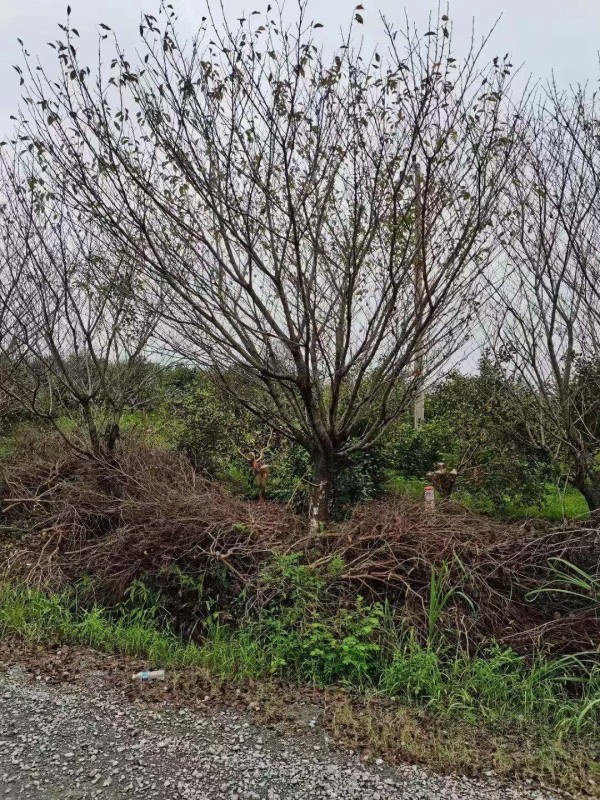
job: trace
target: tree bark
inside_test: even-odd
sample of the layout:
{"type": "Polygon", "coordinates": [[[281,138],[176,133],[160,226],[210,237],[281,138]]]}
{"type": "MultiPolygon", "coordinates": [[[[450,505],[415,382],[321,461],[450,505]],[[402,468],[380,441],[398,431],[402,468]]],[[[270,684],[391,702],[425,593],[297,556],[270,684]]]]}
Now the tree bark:
{"type": "Polygon", "coordinates": [[[600,484],[597,480],[592,482],[588,480],[577,487],[587,502],[590,512],[597,511],[600,507],[600,484]]]}
{"type": "Polygon", "coordinates": [[[330,508],[335,472],[333,459],[320,454],[314,459],[312,486],[309,505],[309,522],[311,534],[316,535],[320,532],[321,528],[330,521],[330,508]]]}
{"type": "Polygon", "coordinates": [[[600,476],[595,472],[593,461],[585,454],[576,461],[576,468],[571,483],[575,488],[579,490],[584,497],[588,505],[590,513],[600,509],[600,476]]]}
{"type": "Polygon", "coordinates": [[[109,454],[113,452],[117,443],[120,438],[120,427],[118,422],[112,422],[107,428],[105,436],[106,449],[109,454]]]}
{"type": "Polygon", "coordinates": [[[101,454],[101,447],[100,436],[90,408],[88,403],[82,403],[83,416],[87,426],[92,451],[96,456],[101,454]]]}

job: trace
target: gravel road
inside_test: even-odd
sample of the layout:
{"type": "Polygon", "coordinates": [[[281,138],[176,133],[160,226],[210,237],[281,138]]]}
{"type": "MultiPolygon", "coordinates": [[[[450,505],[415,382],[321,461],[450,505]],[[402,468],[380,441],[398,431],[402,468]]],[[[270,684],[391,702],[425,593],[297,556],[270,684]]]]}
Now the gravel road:
{"type": "Polygon", "coordinates": [[[476,782],[465,778],[430,776],[417,767],[390,769],[377,761],[365,766],[356,756],[333,745],[324,733],[312,728],[309,720],[306,734],[286,737],[271,730],[254,727],[243,715],[229,710],[203,714],[193,711],[155,711],[143,704],[132,703],[108,689],[44,684],[26,679],[24,671],[14,667],[0,675],[0,798],[26,798],[50,800],[141,798],[145,800],[317,800],[328,798],[339,800],[554,800],[555,796],[524,786],[505,786],[488,779],[476,782]]]}

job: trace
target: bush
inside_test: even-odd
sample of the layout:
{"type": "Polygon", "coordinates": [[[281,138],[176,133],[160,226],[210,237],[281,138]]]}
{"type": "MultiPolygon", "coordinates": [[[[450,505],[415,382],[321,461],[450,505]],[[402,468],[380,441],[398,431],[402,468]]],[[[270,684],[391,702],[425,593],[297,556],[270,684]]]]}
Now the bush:
{"type": "MultiPolygon", "coordinates": [[[[5,526],[12,532],[3,535],[4,562],[11,577],[32,585],[59,589],[87,576],[93,579],[99,602],[111,602],[139,580],[162,597],[184,630],[190,630],[216,610],[239,620],[246,609],[291,608],[297,614],[301,595],[314,611],[312,622],[318,623],[324,608],[332,619],[338,607],[351,609],[360,594],[369,608],[384,602],[406,617],[424,647],[436,640],[476,647],[496,639],[522,653],[540,642],[562,654],[592,648],[600,639],[599,611],[558,593],[530,594],[551,580],[553,559],[560,558],[593,575],[599,558],[597,529],[546,525],[540,530],[477,516],[451,503],[439,504],[436,514],[427,514],[422,504],[402,498],[369,502],[356,508],[351,518],[324,531],[316,543],[308,537],[306,521],[271,502],[250,502],[231,495],[222,486],[196,474],[182,454],[150,447],[134,439],[124,443],[110,461],[88,460],[60,449],[54,437],[28,441],[27,451],[14,452],[2,465],[5,526]]],[[[348,635],[339,618],[339,641],[348,635]]]]}
{"type": "MultiPolygon", "coordinates": [[[[385,447],[387,459],[387,467],[396,475],[406,478],[424,479],[435,463],[446,457],[456,449],[456,435],[451,421],[442,416],[426,420],[420,429],[416,430],[411,421],[403,421],[391,430],[385,440],[385,447]]],[[[427,402],[427,414],[432,413],[430,398],[427,402]]]]}
{"type": "Polygon", "coordinates": [[[196,371],[187,380],[168,387],[166,397],[169,413],[176,419],[178,428],[177,445],[187,455],[195,469],[212,476],[223,475],[232,460],[236,460],[236,445],[243,447],[250,424],[242,410],[202,372],[196,371]]]}
{"type": "Polygon", "coordinates": [[[600,639],[600,614],[581,600],[574,604],[564,596],[544,594],[533,602],[530,593],[552,580],[554,559],[559,556],[584,572],[596,575],[600,543],[596,528],[540,523],[524,526],[475,515],[452,503],[439,503],[436,513],[429,513],[422,504],[400,497],[392,500],[374,501],[357,508],[351,518],[330,532],[325,545],[330,558],[345,566],[336,579],[350,597],[369,592],[369,600],[380,599],[399,609],[425,646],[431,642],[434,627],[436,637],[452,646],[468,643],[475,649],[495,639],[523,654],[542,644],[560,654],[595,649],[600,639]]]}

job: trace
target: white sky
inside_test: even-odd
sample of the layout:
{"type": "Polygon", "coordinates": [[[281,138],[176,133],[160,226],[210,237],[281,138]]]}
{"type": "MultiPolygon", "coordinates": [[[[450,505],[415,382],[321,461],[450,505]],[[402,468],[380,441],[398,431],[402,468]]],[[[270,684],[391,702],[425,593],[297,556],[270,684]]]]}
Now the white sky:
{"type": "MultiPolygon", "coordinates": [[[[554,69],[558,84],[589,82],[596,86],[600,73],[598,66],[598,49],[600,45],[600,0],[452,0],[449,11],[454,24],[456,55],[460,58],[461,44],[469,40],[473,18],[480,34],[485,33],[499,16],[503,14],[494,35],[491,55],[510,53],[514,64],[524,64],[524,73],[544,81],[554,69]]],[[[106,23],[117,32],[120,41],[130,53],[134,47],[141,11],[155,13],[159,0],[0,0],[0,139],[13,129],[8,117],[18,106],[20,95],[17,76],[11,65],[21,61],[17,37],[21,37],[30,52],[43,58],[47,65],[53,52],[45,44],[61,35],[56,24],[65,21],[68,1],[72,9],[71,20],[82,36],[82,60],[92,62],[98,22],[106,23]]],[[[381,29],[378,12],[382,12],[391,20],[402,21],[405,9],[412,20],[425,24],[430,7],[437,8],[437,0],[363,0],[364,34],[375,45],[381,29]]],[[[312,17],[326,26],[322,31],[326,41],[336,41],[339,28],[351,20],[353,11],[359,0],[309,0],[312,17]]],[[[195,21],[202,15],[206,0],[171,0],[178,10],[183,30],[193,31],[195,21]]],[[[265,10],[267,3],[259,0],[223,0],[227,14],[232,18],[240,16],[244,10],[265,10]]],[[[290,0],[287,5],[290,15],[297,0],[290,0]]]]}

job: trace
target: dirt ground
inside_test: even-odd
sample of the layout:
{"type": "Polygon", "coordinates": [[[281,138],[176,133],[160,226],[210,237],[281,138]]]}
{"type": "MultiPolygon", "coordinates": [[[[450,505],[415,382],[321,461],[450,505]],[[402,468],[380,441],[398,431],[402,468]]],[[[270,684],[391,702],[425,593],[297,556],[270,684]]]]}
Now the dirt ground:
{"type": "Polygon", "coordinates": [[[274,705],[269,713],[265,697],[253,700],[235,694],[225,703],[196,677],[194,686],[180,686],[179,696],[171,683],[139,686],[130,676],[140,664],[83,650],[29,648],[3,643],[0,653],[0,797],[53,800],[140,798],[147,800],[290,800],[294,799],[375,800],[554,800],[559,796],[524,783],[505,784],[493,776],[477,780],[459,776],[430,774],[416,765],[386,766],[382,760],[336,746],[320,723],[322,706],[311,702],[310,692],[299,695],[294,703],[274,705]],[[260,725],[252,705],[263,705],[260,725]]]}

